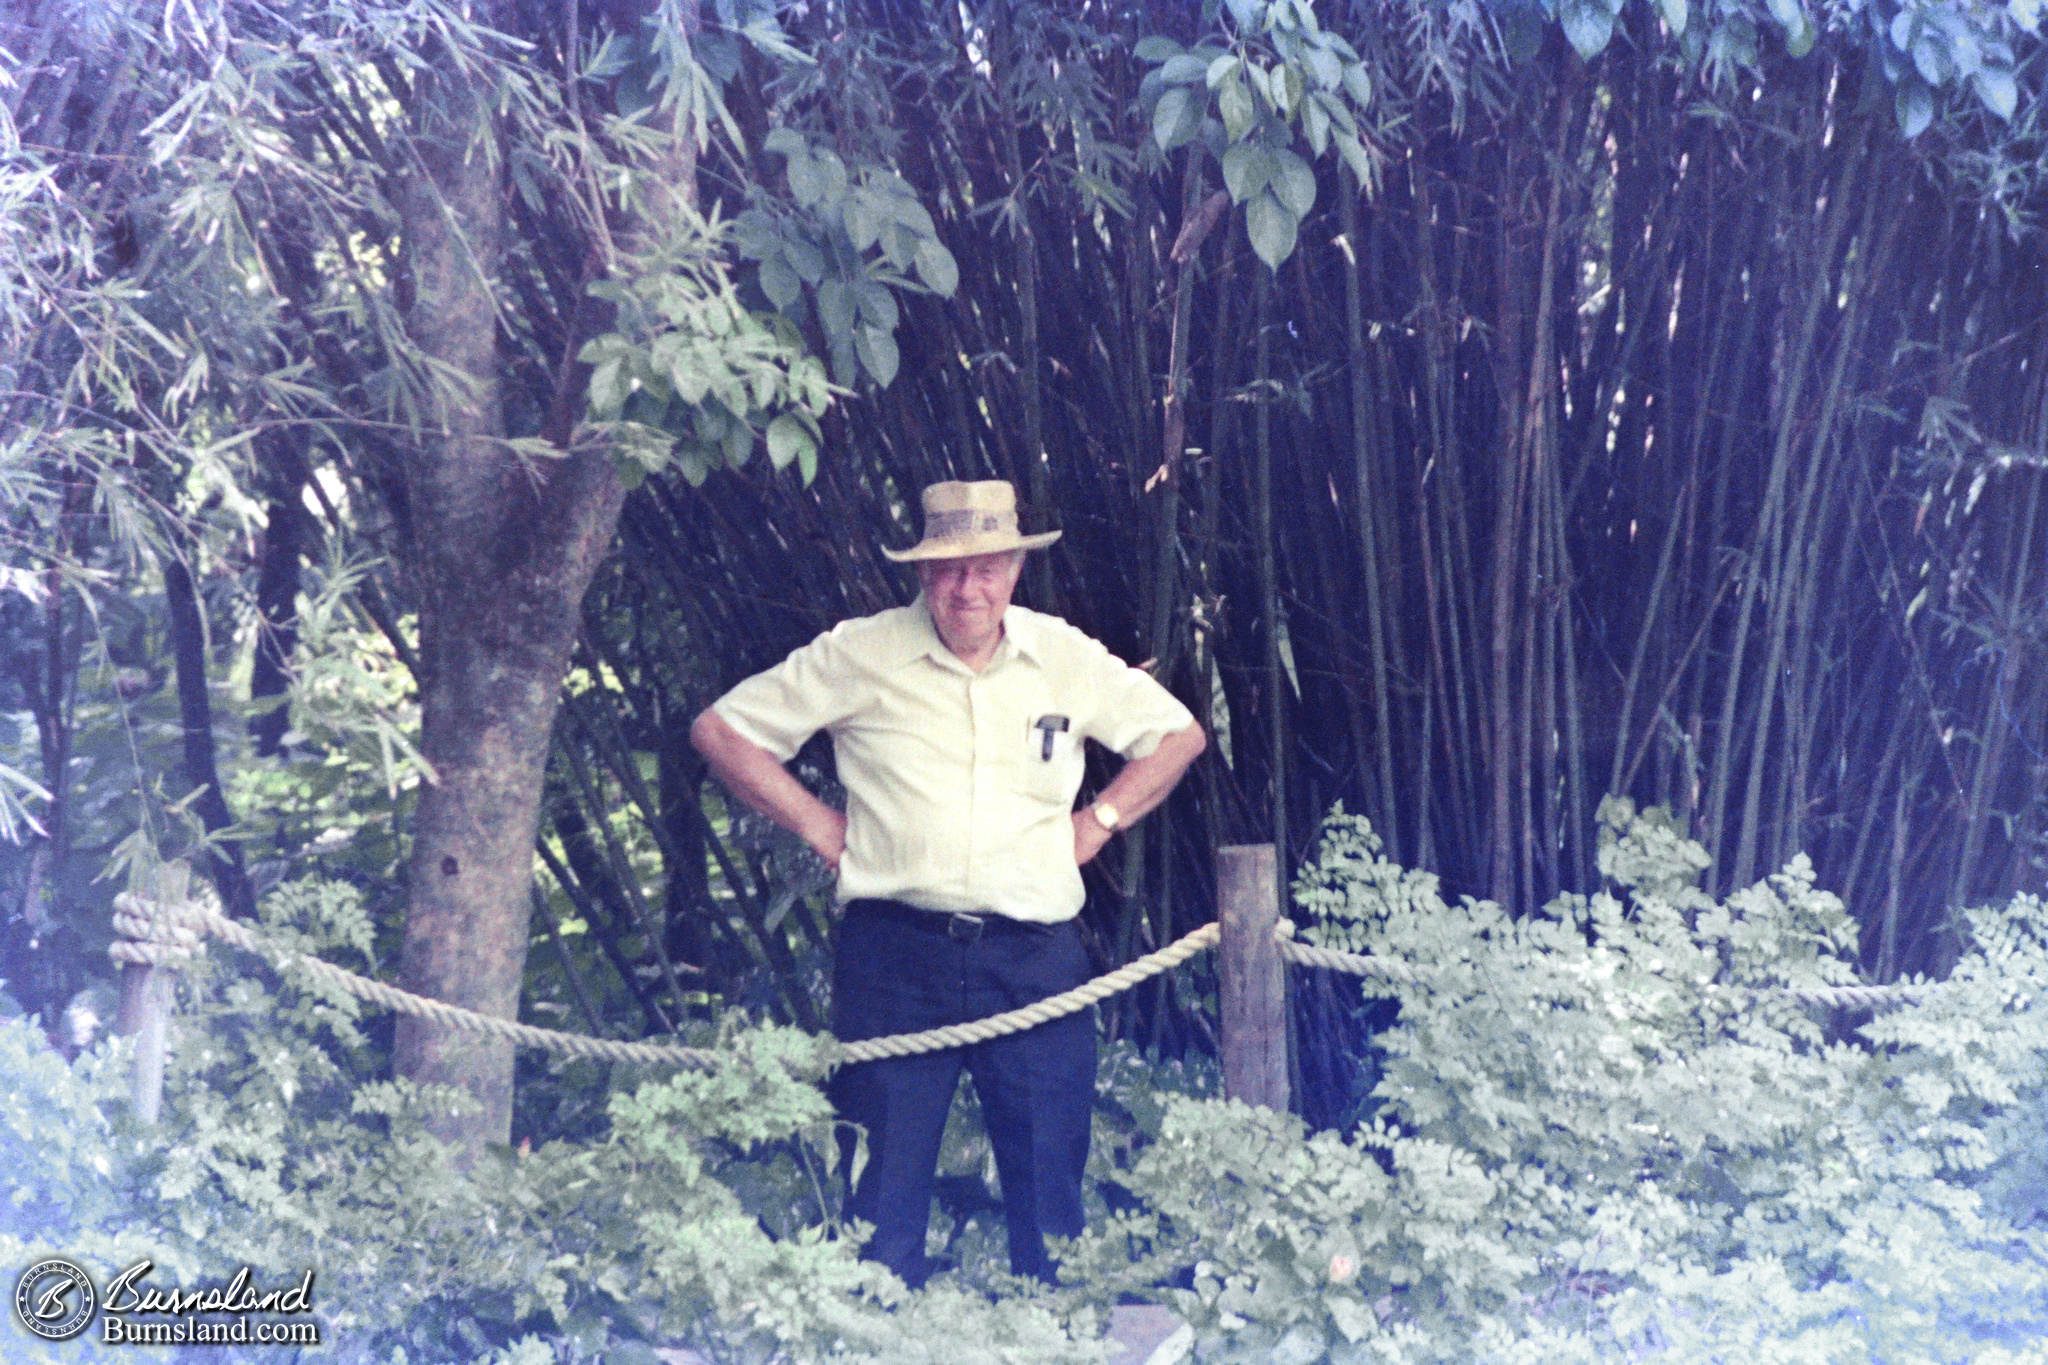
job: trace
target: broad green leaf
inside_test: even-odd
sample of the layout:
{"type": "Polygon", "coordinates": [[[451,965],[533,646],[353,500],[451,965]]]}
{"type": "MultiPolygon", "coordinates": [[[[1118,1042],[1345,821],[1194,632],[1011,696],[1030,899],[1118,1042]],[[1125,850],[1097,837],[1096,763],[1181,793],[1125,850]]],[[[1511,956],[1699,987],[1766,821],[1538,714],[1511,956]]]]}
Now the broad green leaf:
{"type": "Polygon", "coordinates": [[[1254,62],[1247,62],[1244,68],[1244,74],[1254,93],[1263,98],[1268,107],[1277,107],[1278,102],[1275,98],[1271,84],[1272,74],[1264,67],[1254,62]]]}
{"type": "Polygon", "coordinates": [[[1345,89],[1355,103],[1362,108],[1371,105],[1372,87],[1370,75],[1362,62],[1353,62],[1344,68],[1342,80],[1345,89]]]}
{"type": "Polygon", "coordinates": [[[1261,193],[1248,204],[1246,212],[1247,232],[1255,251],[1268,266],[1276,270],[1292,253],[1296,244],[1299,219],[1268,190],[1261,193]]]}
{"type": "Polygon", "coordinates": [[[767,448],[773,467],[781,470],[800,457],[807,447],[815,452],[816,440],[802,419],[795,412],[783,412],[770,423],[766,436],[767,448]]]}
{"type": "Polygon", "coordinates": [[[814,285],[824,278],[825,262],[822,252],[811,242],[799,239],[783,243],[783,255],[801,279],[814,285]]]}
{"type": "Polygon", "coordinates": [[[1328,148],[1331,119],[1324,105],[1325,96],[1320,91],[1306,102],[1303,107],[1303,124],[1313,155],[1320,158],[1328,148]]]}
{"type": "Polygon", "coordinates": [[[1924,29],[1915,40],[1911,52],[1917,71],[1930,87],[1941,88],[1956,77],[1957,71],[1946,35],[1932,29],[1924,29]]]}
{"type": "Polygon", "coordinates": [[[854,291],[859,316],[866,322],[887,331],[893,331],[899,322],[899,311],[893,296],[887,288],[869,276],[855,280],[854,291]]]}
{"type": "Polygon", "coordinates": [[[1241,30],[1249,28],[1254,25],[1258,17],[1261,0],[1224,0],[1234,23],[1241,30]]]}
{"type": "Polygon", "coordinates": [[[1253,126],[1256,118],[1256,107],[1243,79],[1233,78],[1224,83],[1217,93],[1217,107],[1223,123],[1227,139],[1233,143],[1242,141],[1253,126]]]}
{"type": "Polygon", "coordinates": [[[862,365],[881,387],[887,387],[896,375],[900,361],[898,346],[891,334],[874,326],[862,326],[856,333],[855,346],[862,365]]]}
{"type": "Polygon", "coordinates": [[[934,292],[944,297],[953,297],[958,287],[958,267],[950,251],[935,239],[926,239],[918,244],[915,253],[916,270],[923,283],[934,292]]]}
{"type": "Polygon", "coordinates": [[[821,169],[816,161],[807,155],[792,155],[787,166],[787,178],[792,195],[800,207],[809,208],[815,205],[824,193],[825,183],[821,169]]]}
{"type": "Polygon", "coordinates": [[[855,313],[855,300],[852,290],[843,278],[832,278],[819,285],[817,298],[820,320],[829,339],[837,340],[849,338],[853,328],[855,313]]]}
{"type": "Polygon", "coordinates": [[[1171,150],[1185,142],[1191,135],[1189,112],[1193,97],[1186,87],[1174,87],[1162,95],[1154,111],[1152,126],[1155,139],[1163,150],[1171,150]]]}
{"type": "Polygon", "coordinates": [[[880,232],[879,216],[865,191],[857,190],[847,198],[844,210],[844,225],[855,252],[864,252],[876,242],[880,232]]]}
{"type": "Polygon", "coordinates": [[[1280,200],[1297,219],[1305,218],[1313,206],[1316,195],[1316,180],[1312,168],[1294,152],[1285,149],[1275,152],[1276,170],[1270,181],[1271,188],[1280,200]]]}
{"type": "Polygon", "coordinates": [[[750,456],[755,444],[755,432],[743,421],[734,420],[723,439],[723,447],[726,463],[735,468],[743,466],[750,456]]]}
{"type": "Polygon", "coordinates": [[[1768,8],[1773,18],[1785,29],[1791,30],[1803,16],[1804,11],[1799,0],[1768,0],[1768,8]]]}
{"type": "Polygon", "coordinates": [[[1160,69],[1161,79],[1169,84],[1180,85],[1191,85],[1204,78],[1211,64],[1210,60],[1200,53],[1182,53],[1168,60],[1160,69]]]}
{"type": "Polygon", "coordinates": [[[1933,103],[1930,89],[1917,81],[1911,81],[1900,86],[1895,94],[1895,114],[1903,136],[1909,141],[1915,138],[1931,124],[1933,113],[1933,103]]]}
{"type": "Polygon", "coordinates": [[[816,479],[819,450],[817,442],[813,441],[798,447],[797,460],[802,483],[807,487],[816,479]]]}
{"type": "Polygon", "coordinates": [[[765,151],[781,153],[793,157],[807,155],[807,145],[802,135],[791,128],[783,126],[772,129],[764,140],[763,147],[765,151]]]}
{"type": "Polygon", "coordinates": [[[1560,0],[1559,16],[1567,37],[1582,59],[1589,61],[1600,53],[1611,39],[1615,16],[1598,0],[1560,0]]]}
{"type": "Polygon", "coordinates": [[[2015,115],[2017,104],[2017,87],[2012,71],[2004,68],[1983,67],[1975,73],[1972,82],[1981,102],[2002,120],[2009,122],[2015,115]]]}
{"type": "Polygon", "coordinates": [[[613,358],[605,361],[594,370],[590,383],[590,403],[592,411],[601,418],[610,419],[622,408],[629,391],[621,358],[613,358]]]}
{"type": "Polygon", "coordinates": [[[1373,184],[1373,168],[1370,156],[1360,140],[1354,135],[1347,134],[1334,139],[1338,151],[1353,174],[1354,178],[1361,187],[1373,184]]]}
{"type": "Polygon", "coordinates": [[[783,257],[777,256],[762,261],[758,269],[759,281],[763,291],[778,309],[787,310],[801,293],[801,280],[783,257]]]}
{"type": "Polygon", "coordinates": [[[1205,73],[1205,85],[1212,91],[1236,73],[1242,67],[1242,59],[1235,55],[1227,53],[1212,60],[1205,73]]]}
{"type": "Polygon", "coordinates": [[[1303,61],[1320,88],[1327,90],[1336,88],[1342,81],[1343,66],[1335,53],[1322,46],[1312,46],[1304,54],[1303,61]]]}
{"type": "Polygon", "coordinates": [[[1291,116],[1296,112],[1307,89],[1307,81],[1299,67],[1289,64],[1275,70],[1270,83],[1276,103],[1283,113],[1291,116]]]}
{"type": "Polygon", "coordinates": [[[1894,47],[1903,52],[1910,48],[1914,32],[1918,22],[1918,11],[1911,7],[1902,7],[1892,20],[1889,31],[1890,37],[1894,47]]]}
{"type": "Polygon", "coordinates": [[[1151,63],[1163,63],[1184,50],[1176,40],[1160,35],[1150,35],[1140,40],[1133,49],[1135,55],[1139,60],[1151,63]]]}
{"type": "Polygon", "coordinates": [[[1786,42],[1788,54],[1796,59],[1806,56],[1818,42],[1819,30],[1812,19],[1802,13],[1795,25],[1786,31],[1786,42]]]}
{"type": "Polygon", "coordinates": [[[2039,29],[2042,0],[2009,0],[2008,11],[2016,24],[2029,34],[2037,34],[2039,29]]]}
{"type": "Polygon", "coordinates": [[[1273,173],[1275,164],[1272,153],[1262,145],[1255,143],[1238,143],[1228,148],[1221,159],[1224,180],[1234,202],[1242,203],[1265,188],[1273,173]]]}
{"type": "Polygon", "coordinates": [[[1658,0],[1659,8],[1665,25],[1674,37],[1682,37],[1686,30],[1689,17],[1688,0],[1658,0]]]}

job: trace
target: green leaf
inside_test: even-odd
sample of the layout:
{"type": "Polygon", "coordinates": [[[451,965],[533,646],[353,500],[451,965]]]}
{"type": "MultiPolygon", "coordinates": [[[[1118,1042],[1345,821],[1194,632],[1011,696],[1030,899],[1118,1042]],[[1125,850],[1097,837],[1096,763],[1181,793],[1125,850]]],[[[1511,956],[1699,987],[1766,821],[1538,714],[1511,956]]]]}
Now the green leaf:
{"type": "Polygon", "coordinates": [[[815,285],[823,279],[826,267],[823,253],[812,243],[805,240],[792,240],[783,244],[783,256],[803,281],[815,285]]]}
{"type": "Polygon", "coordinates": [[[1685,33],[1689,17],[1688,0],[1658,0],[1659,7],[1664,23],[1673,37],[1682,37],[1685,33]]]}
{"type": "Polygon", "coordinates": [[[1895,113],[1902,135],[1909,141],[1915,138],[1930,125],[1933,114],[1933,103],[1930,89],[1917,81],[1911,81],[1900,86],[1895,94],[1895,113]]]}
{"type": "Polygon", "coordinates": [[[1976,92],[1984,105],[2002,120],[2010,122],[2015,115],[2017,104],[2017,88],[2012,70],[2004,68],[1983,67],[1971,78],[1976,92]]]}
{"type": "Polygon", "coordinates": [[[1214,59],[1205,71],[1205,85],[1212,91],[1236,73],[1242,67],[1242,59],[1234,54],[1227,53],[1214,59]]]}
{"type": "Polygon", "coordinates": [[[824,193],[825,184],[821,168],[815,160],[807,155],[791,155],[787,169],[787,178],[791,193],[800,207],[809,208],[815,205],[824,193]]]}
{"type": "Polygon", "coordinates": [[[1796,59],[1806,56],[1818,42],[1819,31],[1814,22],[1802,12],[1795,25],[1786,30],[1786,43],[1788,54],[1796,59]]]}
{"type": "Polygon", "coordinates": [[[1363,108],[1371,104],[1372,86],[1370,75],[1363,63],[1353,62],[1344,68],[1342,80],[1344,88],[1355,104],[1363,108]]]}
{"type": "Polygon", "coordinates": [[[772,129],[764,140],[763,147],[765,151],[779,153],[793,157],[807,155],[808,148],[803,136],[792,128],[784,126],[772,129]]]}
{"type": "Polygon", "coordinates": [[[1298,218],[1268,190],[1259,194],[1247,207],[1246,222],[1248,235],[1256,253],[1271,268],[1276,270],[1292,253],[1296,244],[1298,229],[1298,218]]]}
{"type": "Polygon", "coordinates": [[[923,283],[934,292],[944,297],[952,297],[957,291],[959,277],[957,264],[950,251],[935,239],[926,239],[918,243],[915,253],[916,270],[923,283]]]}
{"type": "Polygon", "coordinates": [[[1600,53],[1611,39],[1615,16],[1598,0],[1561,0],[1559,16],[1568,39],[1581,58],[1589,61],[1600,53]]]}
{"type": "Polygon", "coordinates": [[[723,450],[727,464],[735,468],[743,466],[749,458],[755,444],[755,433],[745,421],[734,420],[723,438],[723,450]]]}
{"type": "Polygon", "coordinates": [[[1340,154],[1353,173],[1354,178],[1361,187],[1373,184],[1373,169],[1371,159],[1362,143],[1356,136],[1346,135],[1335,139],[1335,144],[1340,154]]]}
{"type": "Polygon", "coordinates": [[[1256,117],[1256,105],[1243,79],[1233,78],[1225,82],[1217,94],[1217,106],[1228,140],[1233,143],[1242,141],[1254,125],[1256,117]]]}
{"type": "Polygon", "coordinates": [[[1330,116],[1323,103],[1327,96],[1318,92],[1303,105],[1303,126],[1313,154],[1319,158],[1327,151],[1331,122],[1330,116]]]}
{"type": "Polygon", "coordinates": [[[893,296],[887,288],[869,276],[855,280],[854,293],[859,315],[866,322],[887,331],[893,331],[899,322],[899,311],[893,296]]]}
{"type": "Polygon", "coordinates": [[[605,361],[593,371],[590,383],[590,405],[594,414],[603,419],[613,418],[622,407],[630,390],[624,371],[623,358],[616,357],[605,361]]]}
{"type": "Polygon", "coordinates": [[[1185,87],[1175,87],[1162,95],[1153,115],[1153,134],[1161,149],[1170,151],[1191,139],[1199,125],[1199,110],[1189,89],[1185,87]]]}
{"type": "Polygon", "coordinates": [[[781,256],[764,259],[758,268],[759,282],[764,292],[778,310],[787,310],[801,293],[801,282],[796,273],[781,256]]]}
{"type": "Polygon", "coordinates": [[[819,285],[817,298],[820,320],[829,339],[838,340],[849,338],[853,327],[855,315],[855,298],[852,290],[844,279],[832,278],[819,285]]]}
{"type": "Polygon", "coordinates": [[[1224,180],[1234,202],[1242,203],[1265,188],[1273,174],[1275,163],[1272,153],[1262,145],[1255,143],[1238,143],[1228,148],[1221,159],[1224,180]]]}
{"type": "Polygon", "coordinates": [[[1294,152],[1282,149],[1274,154],[1278,171],[1271,179],[1271,187],[1280,200],[1298,219],[1305,218],[1315,202],[1317,188],[1314,172],[1308,164],[1294,152]]]}
{"type": "Polygon", "coordinates": [[[874,326],[862,326],[855,335],[855,347],[862,365],[881,387],[887,387],[896,375],[900,361],[898,346],[891,334],[874,326]]]}
{"type": "Polygon", "coordinates": [[[844,225],[855,252],[864,252],[875,243],[880,233],[880,217],[865,191],[857,190],[847,200],[844,209],[844,225]]]}
{"type": "Polygon", "coordinates": [[[1182,53],[1168,60],[1160,69],[1161,79],[1169,84],[1182,85],[1191,85],[1204,78],[1211,64],[1210,60],[1200,53],[1182,53]]]}
{"type": "Polygon", "coordinates": [[[795,412],[783,412],[770,423],[766,436],[767,448],[773,467],[779,470],[787,467],[792,461],[800,458],[807,448],[815,455],[816,439],[804,421],[795,412]]]}
{"type": "Polygon", "coordinates": [[[1184,50],[1176,40],[1160,35],[1150,35],[1140,40],[1133,49],[1134,54],[1139,60],[1151,63],[1163,63],[1184,50]]]}

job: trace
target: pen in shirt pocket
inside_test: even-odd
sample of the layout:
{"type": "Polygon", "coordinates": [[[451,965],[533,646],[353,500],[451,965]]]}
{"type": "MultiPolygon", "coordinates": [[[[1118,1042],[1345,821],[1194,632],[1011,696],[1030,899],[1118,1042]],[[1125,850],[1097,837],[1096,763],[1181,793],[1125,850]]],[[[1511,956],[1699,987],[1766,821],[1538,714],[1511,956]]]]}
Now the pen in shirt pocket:
{"type": "Polygon", "coordinates": [[[1040,754],[1041,761],[1050,762],[1053,756],[1056,735],[1068,731],[1071,723],[1066,715],[1048,714],[1039,717],[1032,722],[1032,729],[1042,735],[1040,754]]]}

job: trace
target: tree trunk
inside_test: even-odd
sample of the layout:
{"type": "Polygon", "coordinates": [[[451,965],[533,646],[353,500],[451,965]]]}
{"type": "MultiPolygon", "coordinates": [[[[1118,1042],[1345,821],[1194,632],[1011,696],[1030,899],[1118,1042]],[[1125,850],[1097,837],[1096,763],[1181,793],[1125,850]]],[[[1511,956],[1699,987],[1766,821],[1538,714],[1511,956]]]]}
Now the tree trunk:
{"type": "MultiPolygon", "coordinates": [[[[402,198],[402,230],[415,289],[408,327],[425,360],[463,381],[443,393],[405,472],[414,525],[408,565],[419,609],[423,754],[437,775],[422,792],[415,819],[401,973],[406,989],[500,1017],[516,1016],[527,949],[534,847],[550,735],[585,590],[615,531],[624,493],[608,457],[592,451],[531,467],[504,447],[501,334],[491,285],[506,239],[502,150],[471,147],[473,136],[495,137],[486,91],[451,66],[421,73],[413,93],[418,171],[402,198]]],[[[477,1101],[474,1110],[437,1117],[435,1131],[466,1149],[511,1138],[512,1060],[511,1045],[403,1017],[396,1033],[395,1070],[412,1081],[460,1086],[477,1101]]],[[[500,4],[477,18],[502,30],[511,26],[510,6],[500,4]]]]}

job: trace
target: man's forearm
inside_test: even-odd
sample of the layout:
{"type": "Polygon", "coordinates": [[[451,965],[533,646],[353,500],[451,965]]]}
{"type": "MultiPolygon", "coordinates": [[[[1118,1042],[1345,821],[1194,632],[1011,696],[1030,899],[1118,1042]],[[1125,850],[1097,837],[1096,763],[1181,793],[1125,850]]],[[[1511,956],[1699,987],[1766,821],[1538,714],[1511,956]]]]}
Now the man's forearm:
{"type": "Polygon", "coordinates": [[[1103,790],[1098,799],[1116,808],[1122,825],[1134,823],[1162,803],[1195,759],[1206,748],[1206,735],[1199,723],[1192,723],[1186,729],[1166,735],[1149,755],[1127,762],[1114,780],[1103,790]]]}
{"type": "Polygon", "coordinates": [[[691,725],[690,741],[718,779],[747,806],[796,834],[836,868],[844,843],[845,817],[816,798],[770,753],[737,732],[709,708],[691,725]]]}

